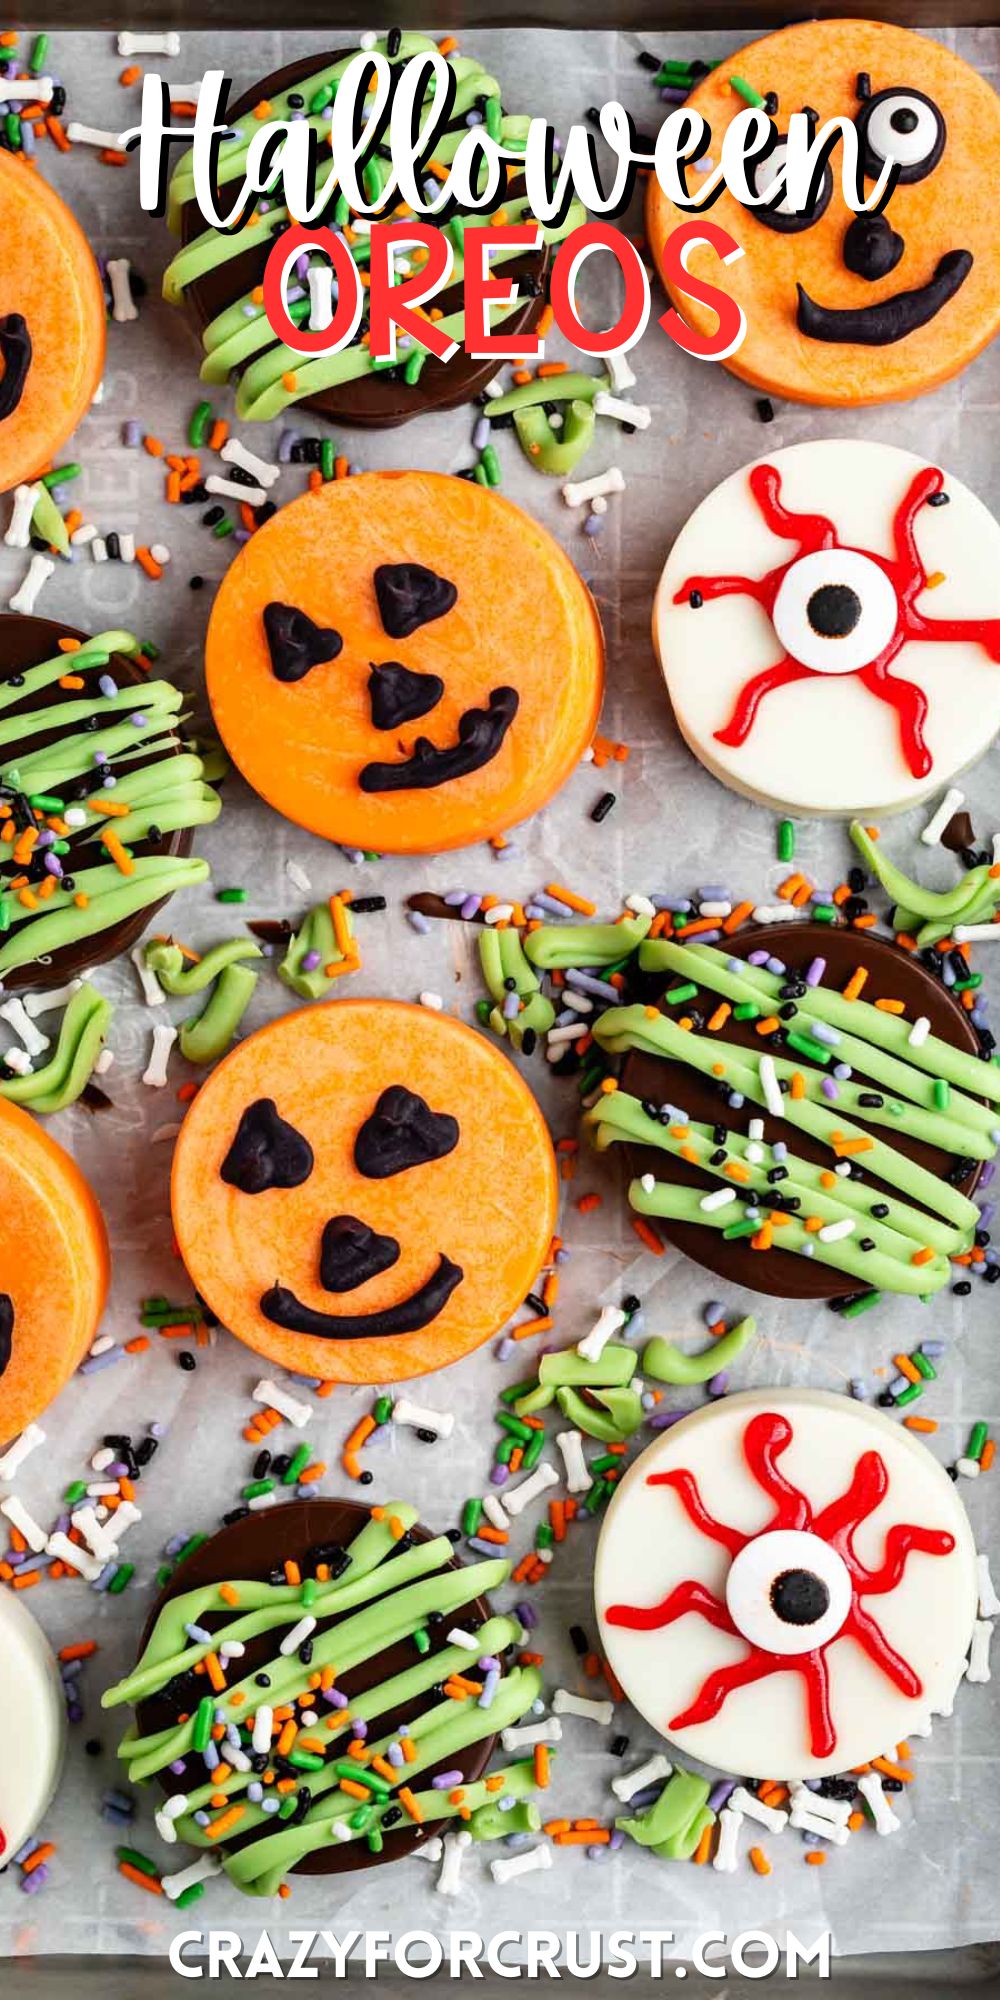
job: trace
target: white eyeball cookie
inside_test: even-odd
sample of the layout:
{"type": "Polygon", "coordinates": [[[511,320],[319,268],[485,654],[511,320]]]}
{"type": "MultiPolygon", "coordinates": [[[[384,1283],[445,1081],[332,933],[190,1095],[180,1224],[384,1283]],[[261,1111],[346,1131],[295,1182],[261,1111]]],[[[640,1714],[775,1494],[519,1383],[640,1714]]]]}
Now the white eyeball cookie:
{"type": "Polygon", "coordinates": [[[933,1714],[949,1714],[977,1621],[978,1583],[973,1533],[953,1483],[921,1441],[874,1409],[841,1396],[787,1389],[738,1394],[710,1404],[673,1426],[631,1466],[608,1510],[597,1553],[595,1599],[603,1649],[630,1702],[686,1755],[738,1776],[794,1780],[854,1770],[911,1735],[927,1735],[933,1714]]]}
{"type": "Polygon", "coordinates": [[[4,1749],[0,1764],[0,1869],[5,1868],[21,1847],[36,1832],[56,1790],[65,1749],[66,1711],[56,1659],[40,1627],[15,1595],[0,1590],[0,1714],[4,1719],[4,1749]]]}
{"type": "Polygon", "coordinates": [[[769,807],[799,816],[848,816],[903,810],[942,788],[989,748],[1000,726],[1000,525],[972,492],[940,468],[896,447],[844,439],[798,444],[746,466],[716,487],[693,513],[673,546],[658,587],[653,616],[654,643],[680,730],[696,755],[720,781],[769,807]]]}

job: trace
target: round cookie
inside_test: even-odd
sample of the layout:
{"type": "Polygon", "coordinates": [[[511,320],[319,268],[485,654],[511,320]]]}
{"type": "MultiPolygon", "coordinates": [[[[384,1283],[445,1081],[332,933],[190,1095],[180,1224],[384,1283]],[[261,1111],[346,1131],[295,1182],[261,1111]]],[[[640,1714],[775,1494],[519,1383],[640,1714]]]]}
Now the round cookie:
{"type": "Polygon", "coordinates": [[[741,1393],[707,1405],[666,1432],[628,1471],[608,1510],[597,1553],[594,1590],[603,1651],[632,1704],[684,1753],[739,1777],[791,1781],[857,1769],[909,1736],[929,1734],[932,1715],[949,1714],[968,1651],[978,1606],[977,1566],[972,1532],[956,1488],[922,1442],[875,1410],[842,1397],[801,1389],[741,1393]]]}
{"type": "Polygon", "coordinates": [[[461,479],[428,472],[374,472],[327,484],[285,507],[251,538],[225,576],[213,604],[206,645],[207,687],[217,727],[234,761],[255,790],[287,818],[331,840],[375,852],[437,852],[483,840],[530,816],[551,798],[586,751],[598,721],[603,685],[603,640],[593,600],[566,556],[546,531],[498,494],[461,479]]]}
{"type": "MultiPolygon", "coordinates": [[[[266,320],[260,286],[276,234],[287,225],[288,209],[279,201],[268,204],[238,241],[206,226],[196,199],[190,153],[179,160],[170,185],[168,217],[183,243],[164,276],[165,297],[190,308],[201,331],[204,354],[201,377],[208,384],[224,384],[237,373],[237,414],[244,420],[266,420],[297,404],[332,421],[365,429],[392,427],[429,412],[453,408],[475,399],[496,373],[496,357],[473,357],[464,350],[463,255],[460,230],[449,234],[454,256],[451,281],[432,301],[460,346],[447,363],[427,354],[421,365],[407,335],[400,334],[398,366],[374,366],[367,351],[367,305],[352,342],[329,357],[309,355],[278,343],[266,320]]],[[[259,133],[262,104],[270,119],[307,120],[324,145],[335,86],[359,51],[356,46],[298,59],[268,76],[237,100],[229,120],[236,137],[220,147],[220,207],[227,210],[243,177],[249,145],[259,133]]],[[[522,138],[527,121],[503,112],[500,85],[474,58],[456,52],[450,59],[456,93],[447,124],[434,149],[434,166],[443,170],[451,162],[471,123],[487,121],[507,143],[522,138]]],[[[539,250],[525,254],[498,244],[491,258],[492,275],[518,281],[519,300],[501,322],[506,335],[524,335],[536,329],[546,307],[551,244],[585,218],[576,201],[562,225],[548,230],[539,250]]],[[[339,203],[325,220],[343,230],[362,272],[369,261],[368,222],[339,203]]],[[[512,225],[529,219],[522,176],[513,174],[494,212],[512,225]]],[[[311,301],[299,270],[288,291],[291,316],[311,327],[311,301]]],[[[400,37],[390,60],[402,63],[437,46],[424,35],[406,33],[400,37]]],[[[389,133],[374,157],[385,182],[389,161],[389,133]]],[[[382,37],[371,52],[387,55],[387,39],[382,37]]],[[[306,252],[305,265],[326,262],[306,252]]],[[[475,215],[469,221],[483,226],[490,217],[475,215]]]]}
{"type": "Polygon", "coordinates": [[[661,993],[662,1012],[639,1005],[609,1010],[594,1027],[597,1040],[625,1054],[619,1089],[601,1098],[587,1120],[597,1148],[624,1142],[631,1172],[629,1202],[683,1252],[727,1282],[782,1298],[843,1301],[869,1289],[924,1297],[949,1285],[953,1258],[969,1249],[981,1216],[971,1197],[985,1161],[994,1155],[1000,1074],[983,1058],[967,1013],[917,957],[870,933],[806,923],[758,928],[709,947],[660,939],[639,948],[649,991],[661,993]]]}
{"type": "Polygon", "coordinates": [[[39,172],[7,152],[0,154],[0,238],[4,246],[0,278],[0,492],[35,477],[49,466],[88,410],[99,385],[104,364],[106,317],[103,289],[93,253],[73,215],[39,172]]]}
{"type": "Polygon", "coordinates": [[[658,585],[653,618],[654,643],[679,728],[696,756],[722,782],[762,804],[806,818],[905,810],[941,788],[988,750],[1000,726],[1000,525],[972,492],[938,467],[894,446],[841,439],[797,444],[741,469],[717,486],[695,510],[674,544],[658,585]]]}
{"type": "Polygon", "coordinates": [[[172,892],[207,879],[208,865],[190,856],[193,828],[217,818],[221,801],[203,779],[202,761],[188,749],[179,729],[184,693],[138,665],[139,641],[127,631],[109,631],[92,638],[50,619],[0,614],[0,979],[7,990],[57,986],[131,948],[172,892]]]}
{"type": "Polygon", "coordinates": [[[0,1697],[6,1732],[5,1753],[0,1768],[0,1869],[7,1867],[13,1857],[36,1833],[56,1791],[65,1750],[66,1708],[57,1663],[47,1639],[21,1599],[6,1589],[0,1593],[0,1697]]]}
{"type": "MultiPolygon", "coordinates": [[[[775,94],[774,126],[783,136],[791,113],[813,108],[821,124],[840,115],[857,124],[865,196],[869,196],[887,158],[901,162],[900,178],[880,217],[854,215],[841,195],[842,146],[837,144],[811,214],[748,208],[725,188],[711,210],[713,221],[730,231],[745,253],[722,270],[714,251],[698,246],[686,258],[691,275],[724,288],[742,307],[748,332],[726,364],[735,375],[769,395],[825,406],[857,406],[915,397],[950,378],[977,356],[1000,327],[1000,239],[992,190],[992,161],[1000,144],[1000,102],[990,83],[954,54],[924,35],[875,21],[803,21],[758,40],[721,62],[693,91],[687,103],[711,125],[710,154],[716,163],[725,131],[747,102],[729,80],[735,76],[763,99],[775,94]]],[[[692,211],[676,209],[651,177],[646,210],[647,235],[658,264],[665,239],[692,211]]],[[[670,285],[672,301],[685,320],[702,333],[715,332],[715,312],[670,285]]],[[[768,189],[781,158],[781,151],[750,172],[758,189],[768,189]]],[[[688,170],[688,190],[696,196],[700,176],[688,170]]]]}
{"type": "MultiPolygon", "coordinates": [[[[467,1567],[454,1561],[451,1540],[418,1526],[416,1508],[394,1501],[369,1509],[348,1501],[313,1500],[247,1515],[210,1539],[176,1570],[148,1619],[135,1672],[104,1695],[104,1707],[134,1703],[137,1726],[120,1748],[130,1780],[157,1776],[171,1799],[156,1821],[162,1836],[223,1853],[230,1880],[249,1894],[274,1894],[286,1873],[340,1874],[409,1855],[459,1813],[497,1818],[496,1832],[538,1828],[540,1813],[520,1798],[531,1789],[531,1764],[484,1778],[498,1733],[528,1709],[542,1686],[536,1669],[503,1666],[508,1649],[523,1635],[515,1617],[493,1616],[485,1593],[505,1581],[510,1566],[502,1557],[467,1567]],[[206,1680],[196,1671],[210,1651],[222,1668],[207,1699],[232,1731],[222,1771],[211,1740],[202,1743],[206,1680]],[[476,1650],[449,1637],[456,1627],[480,1641],[476,1650]],[[519,1802],[500,1815],[494,1802],[504,1794],[519,1802]],[[292,1703],[299,1713],[298,1730],[284,1727],[292,1703]],[[241,1648],[227,1659],[226,1640],[241,1648]]],[[[172,1900],[182,1889],[169,1875],[164,1886],[172,1900]]]]}
{"type": "Polygon", "coordinates": [[[97,1331],[110,1277],[109,1249],[103,1219],[95,1197],[76,1164],[29,1114],[0,1098],[0,1446],[14,1437],[45,1410],[83,1359],[97,1331]]]}
{"type": "Polygon", "coordinates": [[[227,1329],[293,1373],[359,1383],[393,1382],[445,1367],[494,1335],[530,1291],[548,1252],[556,1217],[556,1173],[551,1141],[534,1098],[509,1062],[477,1033],[448,1016],[399,1002],[345,999],[286,1016],[247,1038],[215,1069],[188,1110],[175,1150],[171,1207],[178,1241],[192,1280],[227,1329]]]}

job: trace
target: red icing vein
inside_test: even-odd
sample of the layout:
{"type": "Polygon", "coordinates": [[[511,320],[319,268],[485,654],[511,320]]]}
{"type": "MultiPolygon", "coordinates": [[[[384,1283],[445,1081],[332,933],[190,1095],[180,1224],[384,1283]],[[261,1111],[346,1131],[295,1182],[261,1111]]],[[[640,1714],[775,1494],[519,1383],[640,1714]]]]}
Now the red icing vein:
{"type": "MultiPolygon", "coordinates": [[[[814,1517],[809,1499],[783,1477],[776,1463],[793,1439],[793,1428],[784,1416],[763,1412],[748,1422],[743,1439],[744,1456],[757,1483],[776,1503],[775,1514],[760,1535],[787,1528],[814,1533],[835,1549],[847,1568],[852,1587],[851,1609],[835,1638],[806,1654],[786,1655],[751,1644],[743,1660],[710,1673],[692,1704],[668,1722],[672,1730],[712,1721],[732,1691],[777,1673],[796,1672],[803,1679],[811,1753],[816,1759],[832,1756],[838,1740],[831,1711],[827,1651],[840,1638],[852,1638],[904,1696],[919,1697],[923,1686],[913,1667],[891,1646],[860,1600],[893,1591],[901,1582],[911,1552],[943,1557],[956,1547],[951,1533],[898,1523],[887,1529],[883,1562],[877,1570],[867,1570],[853,1550],[853,1535],[889,1491],[889,1476],[881,1456],[873,1450],[861,1455],[845,1493],[814,1517]]],[[[725,1604],[697,1581],[688,1580],[677,1585],[661,1603],[646,1607],[615,1603],[605,1612],[608,1624],[636,1631],[658,1630],[693,1612],[718,1629],[743,1639],[725,1604]]],[[[682,1469],[648,1476],[647,1485],[673,1488],[693,1525],[735,1557],[756,1536],[719,1523],[706,1509],[693,1474],[682,1469]]]]}

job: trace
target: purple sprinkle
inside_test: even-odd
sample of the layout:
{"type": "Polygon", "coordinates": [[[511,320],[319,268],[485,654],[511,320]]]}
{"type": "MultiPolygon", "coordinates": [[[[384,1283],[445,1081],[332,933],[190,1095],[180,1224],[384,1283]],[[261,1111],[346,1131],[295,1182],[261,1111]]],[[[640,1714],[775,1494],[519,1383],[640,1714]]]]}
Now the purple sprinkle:
{"type": "Polygon", "coordinates": [[[29,1874],[22,1877],[19,1883],[20,1891],[27,1895],[33,1895],[39,1892],[50,1879],[50,1872],[46,1863],[39,1863],[29,1874]]]}
{"type": "Polygon", "coordinates": [[[276,456],[279,463],[284,464],[290,463],[293,449],[300,439],[300,433],[292,428],[286,428],[281,432],[278,443],[276,456]]]}
{"type": "Polygon", "coordinates": [[[662,102],[674,105],[680,105],[686,101],[689,94],[687,90],[679,86],[673,85],[661,85],[659,89],[659,97],[662,102]]]}
{"type": "Polygon", "coordinates": [[[612,1831],[608,1846],[609,1851],[614,1852],[619,1851],[625,1844],[626,1836],[620,1828],[616,1828],[612,1831]]]}
{"type": "Polygon", "coordinates": [[[521,1003],[520,996],[513,990],[505,995],[502,1010],[503,1018],[509,1021],[515,1019],[521,1010],[521,1003]]]}
{"type": "Polygon", "coordinates": [[[700,946],[713,944],[717,942],[722,934],[718,928],[698,934],[697,942],[700,946]]]}
{"type": "Polygon", "coordinates": [[[208,1826],[210,1823],[210,1815],[202,1809],[195,1812],[193,1816],[196,1823],[202,1826],[208,1826]]]}
{"type": "Polygon", "coordinates": [[[830,1101],[836,1101],[839,1097],[839,1092],[837,1084],[832,1077],[823,1077],[821,1084],[821,1090],[823,1095],[830,1101]]]}
{"type": "Polygon", "coordinates": [[[853,1073],[852,1068],[849,1064],[841,1062],[833,1065],[833,1076],[839,1081],[846,1081],[850,1079],[853,1073]]]}
{"type": "MultiPolygon", "coordinates": [[[[461,1769],[452,1769],[431,1778],[432,1789],[445,1790],[451,1789],[464,1783],[464,1774],[461,1769]]],[[[400,1752],[400,1762],[402,1762],[402,1752],[400,1752]]]]}
{"type": "Polygon", "coordinates": [[[603,533],[606,525],[604,516],[594,513],[589,513],[583,523],[583,533],[589,537],[596,537],[603,533]]]}
{"type": "Polygon", "coordinates": [[[112,1559],[106,1564],[92,1584],[92,1589],[101,1595],[106,1592],[117,1573],[118,1565],[116,1560],[112,1559]]]}
{"type": "Polygon", "coordinates": [[[943,1355],[947,1350],[947,1343],[941,1340],[936,1339],[932,1340],[922,1340],[921,1345],[921,1351],[927,1356],[933,1359],[943,1355]]]}
{"type": "Polygon", "coordinates": [[[535,1607],[529,1601],[523,1600],[514,1606],[515,1615],[525,1630],[530,1631],[536,1629],[539,1622],[539,1615],[535,1607]]]}
{"type": "Polygon", "coordinates": [[[61,878],[63,873],[62,865],[58,857],[54,853],[46,852],[44,856],[43,865],[45,872],[57,878],[61,878]]]}
{"type": "Polygon", "coordinates": [[[810,1025],[809,1031],[814,1039],[830,1047],[838,1047],[842,1038],[841,1034],[834,1028],[825,1022],[815,1022],[810,1025]]]}
{"type": "Polygon", "coordinates": [[[729,1371],[721,1371],[710,1379],[707,1385],[709,1396],[723,1396],[728,1389],[731,1377],[729,1371]]]}
{"type": "Polygon", "coordinates": [[[817,1792],[821,1790],[821,1781],[817,1779],[805,1779],[803,1782],[805,1787],[811,1791],[817,1792]]]}
{"type": "Polygon", "coordinates": [[[862,1378],[852,1378],[850,1382],[850,1393],[853,1399],[863,1401],[867,1399],[867,1388],[866,1384],[862,1378]]]}
{"type": "Polygon", "coordinates": [[[124,1353],[123,1347],[116,1345],[97,1356],[88,1358],[80,1367],[77,1372],[82,1375],[90,1375],[98,1372],[120,1360],[124,1353]]]}
{"type": "Polygon", "coordinates": [[[523,1851],[528,1847],[532,1845],[534,1836],[530,1833],[521,1831],[505,1835],[503,1843],[506,1849],[513,1852],[523,1851]]]}
{"type": "MultiPolygon", "coordinates": [[[[386,1755],[389,1762],[394,1768],[402,1768],[405,1761],[404,1754],[399,1743],[393,1742],[388,1747],[386,1755]]],[[[437,1783],[437,1779],[432,1782],[437,1783]]]]}
{"type": "Polygon", "coordinates": [[[993,1201],[989,1201],[980,1205],[980,1226],[984,1228],[988,1227],[996,1211],[996,1203],[993,1201]]]}
{"type": "Polygon", "coordinates": [[[776,957],[769,956],[766,961],[766,969],[774,976],[781,977],[786,973],[787,969],[785,963],[776,957]]]}
{"type": "Polygon", "coordinates": [[[98,682],[99,691],[108,699],[114,698],[118,691],[118,687],[112,676],[102,673],[98,682]]]}
{"type": "Polygon", "coordinates": [[[481,452],[489,442],[491,431],[490,419],[483,414],[476,423],[472,435],[472,449],[481,452]]]}
{"type": "Polygon", "coordinates": [[[169,1767],[171,1774],[181,1776],[185,1774],[186,1767],[184,1759],[173,1761],[169,1767]]]}
{"type": "Polygon", "coordinates": [[[510,1358],[515,1349],[515,1344],[512,1338],[505,1335],[500,1341],[494,1351],[496,1360],[503,1362],[510,1358]]]}
{"type": "Polygon", "coordinates": [[[340,1710],[347,1708],[348,1704],[348,1697],[340,1690],[336,1688],[323,1689],[323,1697],[328,1704],[340,1710]]]}
{"type": "Polygon", "coordinates": [[[465,889],[458,889],[445,892],[442,899],[446,906],[453,908],[459,908],[475,893],[465,889]]]}
{"type": "Polygon", "coordinates": [[[77,1724],[83,1719],[84,1711],[82,1706],[76,1700],[67,1704],[67,1717],[70,1724],[77,1724]]]}
{"type": "Polygon", "coordinates": [[[321,955],[318,950],[313,949],[306,953],[302,961],[302,969],[306,972],[311,972],[317,969],[322,962],[321,955]]]}
{"type": "Polygon", "coordinates": [[[736,1781],[732,1779],[723,1779],[717,1783],[709,1795],[707,1803],[711,1810],[718,1812],[726,1805],[736,1788],[736,1781]]]}
{"type": "Polygon", "coordinates": [[[476,916],[481,907],[482,900],[480,896],[471,893],[463,899],[459,909],[460,917],[465,921],[469,921],[476,916]]]}
{"type": "Polygon", "coordinates": [[[987,1161],[982,1167],[979,1178],[978,1184],[980,1188],[987,1186],[994,1178],[996,1171],[996,1163],[992,1161],[987,1161]]]}
{"type": "Polygon", "coordinates": [[[649,1428],[659,1431],[669,1428],[692,1412],[685,1410],[675,1410],[677,1411],[660,1412],[649,1420],[649,1428]]]}
{"type": "Polygon", "coordinates": [[[408,910],[407,919],[412,929],[419,934],[427,934],[431,928],[429,920],[420,912],[415,910],[408,910]]]}
{"type": "Polygon", "coordinates": [[[827,961],[822,957],[816,957],[811,962],[805,973],[805,983],[811,987],[818,987],[826,970],[827,961]]]}
{"type": "Polygon", "coordinates": [[[124,447],[132,449],[138,448],[142,441],[142,428],[137,420],[127,420],[122,424],[121,440],[124,447]]]}
{"type": "Polygon", "coordinates": [[[477,1663],[479,1669],[485,1673],[492,1671],[499,1671],[500,1665],[499,1659],[494,1656],[481,1656],[477,1663]]]}
{"type": "Polygon", "coordinates": [[[748,954],[747,962],[753,966],[759,967],[766,966],[768,962],[769,954],[763,950],[756,950],[748,954]]]}
{"type": "Polygon", "coordinates": [[[706,1304],[703,1310],[703,1318],[706,1325],[710,1328],[725,1317],[725,1307],[720,1301],[712,1300],[706,1304]]]}
{"type": "Polygon", "coordinates": [[[488,1672],[484,1681],[482,1693],[478,1700],[477,1705],[480,1709],[487,1710],[492,1707],[500,1682],[500,1670],[496,1668],[488,1672]]]}
{"type": "Polygon", "coordinates": [[[496,1553],[496,1544],[488,1543],[477,1537],[469,1537],[467,1546],[478,1553],[495,1559],[496,1553]]]}

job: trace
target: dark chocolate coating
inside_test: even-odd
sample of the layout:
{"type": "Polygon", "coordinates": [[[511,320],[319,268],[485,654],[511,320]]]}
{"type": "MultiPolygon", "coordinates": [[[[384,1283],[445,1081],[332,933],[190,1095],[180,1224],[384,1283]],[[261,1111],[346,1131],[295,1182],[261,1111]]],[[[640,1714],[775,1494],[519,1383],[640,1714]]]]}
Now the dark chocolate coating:
{"type": "MultiPolygon", "coordinates": [[[[979,1055],[978,1040],[963,1008],[915,956],[871,933],[807,923],[754,928],[725,941],[727,955],[746,959],[750,952],[764,949],[785,963],[790,974],[803,973],[816,956],[828,960],[823,985],[842,990],[858,965],[869,971],[863,999],[894,998],[903,1001],[909,1019],[927,1016],[934,1035],[971,1054],[979,1055]]],[[[845,1299],[867,1288],[857,1277],[787,1251],[751,1251],[748,1238],[726,1241],[719,1230],[650,1216],[649,1222],[678,1250],[725,1281],[772,1296],[804,1301],[845,1299]]],[[[632,1050],[622,1067],[622,1088],[643,1100],[675,1102],[692,1121],[723,1124],[746,1134],[750,1119],[763,1117],[765,1143],[783,1138],[794,1154],[830,1166],[831,1152],[808,1133],[774,1120],[755,1103],[733,1112],[711,1080],[686,1066],[632,1050]]],[[[720,1184],[690,1164],[653,1147],[626,1147],[630,1175],[647,1173],[704,1190],[720,1184]]],[[[900,1152],[943,1178],[954,1165],[954,1157],[899,1133],[875,1128],[900,1152]]],[[[752,1021],[739,1023],[729,1016],[721,1038],[761,1053],[761,1040],[752,1021]]],[[[866,1176],[874,1204],[888,1193],[881,1181],[866,1176]]],[[[971,1195],[982,1168],[979,1162],[960,1187],[971,1195]]],[[[676,983],[677,975],[664,974],[663,987],[676,983]]]]}
{"type": "MultiPolygon", "coordinates": [[[[104,931],[63,947],[43,963],[36,961],[8,973],[2,980],[8,993],[57,987],[130,950],[169,899],[165,898],[104,931]]],[[[0,681],[9,677],[56,655],[61,639],[84,640],[90,636],[57,621],[9,613],[0,615],[0,681]]],[[[131,842],[131,850],[136,856],[155,855],[186,857],[192,848],[192,829],[182,829],[164,834],[159,841],[131,842]]],[[[125,655],[113,654],[106,670],[121,685],[145,686],[150,676],[125,655]]],[[[56,682],[26,706],[34,707],[39,699],[49,704],[83,699],[81,691],[62,691],[56,682]]],[[[41,733],[32,739],[32,750],[43,748],[51,738],[41,733]]],[[[3,713],[16,721],[20,704],[13,704],[3,713]]],[[[67,673],[72,673],[72,655],[67,656],[67,673]]],[[[93,864],[104,857],[94,850],[93,864]]],[[[98,675],[91,676],[95,687],[98,675]]]]}
{"type": "MultiPolygon", "coordinates": [[[[305,1576],[308,1551],[322,1545],[346,1546],[367,1523],[371,1509],[354,1501],[323,1499],[295,1502],[249,1515],[213,1536],[178,1569],[158,1597],[143,1631],[139,1652],[143,1651],[162,1607],[181,1593],[230,1580],[266,1580],[289,1559],[298,1561],[305,1576]]],[[[325,1875],[352,1872],[402,1858],[441,1830],[437,1822],[419,1826],[406,1821],[385,1834],[382,1853],[374,1854],[363,1838],[316,1852],[296,1864],[295,1874],[325,1875]]],[[[351,1698],[416,1664],[420,1656],[410,1640],[403,1640],[338,1679],[337,1685],[351,1698]]],[[[488,1767],[497,1739],[493,1735],[448,1757],[448,1768],[462,1769],[464,1783],[476,1783],[488,1767]]],[[[138,1728],[144,1733],[175,1723],[177,1710],[160,1692],[137,1706],[138,1728]]],[[[248,1643],[246,1657],[239,1662],[240,1678],[265,1666],[275,1656],[277,1641],[273,1633],[248,1643]]],[[[377,1724],[379,1737],[404,1728],[431,1698],[423,1695],[416,1704],[387,1711],[377,1724]]],[[[488,1601],[478,1597],[462,1610],[460,1623],[478,1625],[492,1614],[488,1601]]],[[[432,1654],[444,1649],[451,1620],[427,1626],[432,1654]]],[[[184,1791],[186,1781],[166,1770],[160,1779],[167,1793],[184,1791]]],[[[431,1540],[431,1531],[419,1525],[409,1532],[413,1542],[431,1540]]],[[[429,1787],[434,1769],[421,1775],[421,1790],[429,1787]]],[[[226,1842],[227,1848],[246,1844],[246,1837],[226,1842]]]]}
{"type": "MultiPolygon", "coordinates": [[[[475,360],[460,347],[447,363],[428,355],[417,384],[409,385],[391,371],[379,372],[302,400],[287,414],[290,422],[297,412],[314,411],[331,422],[366,429],[392,428],[429,411],[453,409],[471,401],[489,384],[500,364],[496,356],[475,360]]],[[[186,292],[200,328],[260,283],[273,238],[266,230],[250,232],[260,239],[256,246],[196,281],[186,292]]],[[[545,310],[551,253],[544,242],[540,250],[511,260],[502,267],[504,277],[536,280],[540,293],[523,301],[502,323],[506,335],[533,332],[545,310]]],[[[334,63],[359,51],[353,47],[301,58],[272,73],[236,101],[227,115],[234,120],[334,63]]],[[[204,232],[205,223],[196,202],[189,202],[182,211],[181,234],[185,244],[204,232]]],[[[453,285],[435,297],[433,304],[446,316],[462,308],[462,285],[453,285]]],[[[507,198],[517,198],[524,187],[517,179],[508,186],[507,198]]],[[[488,215],[477,219],[487,225],[488,215]]]]}

